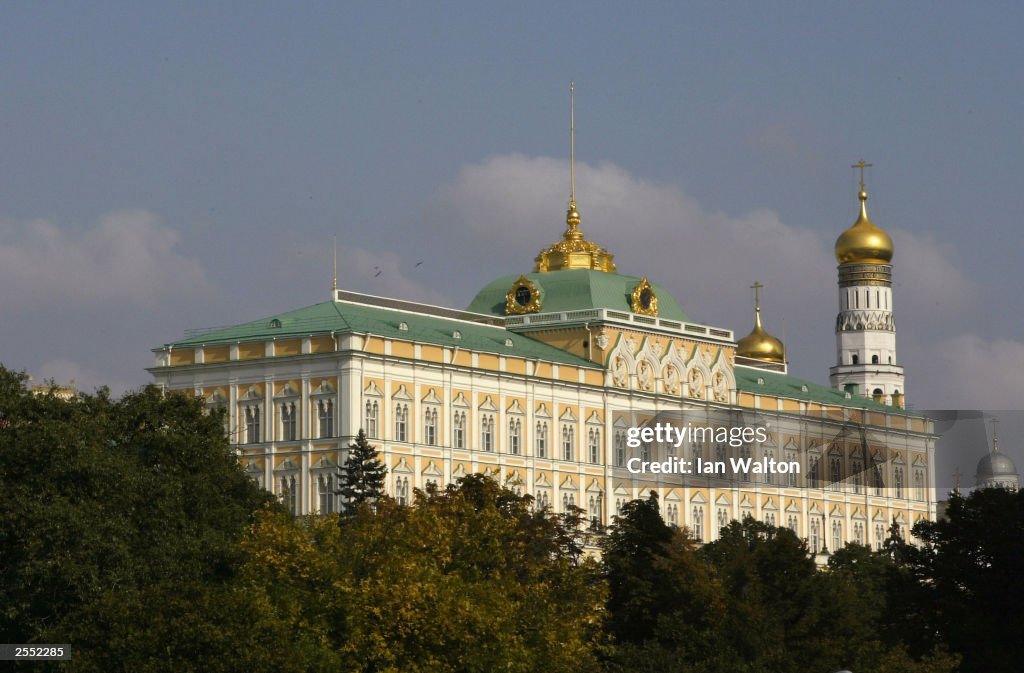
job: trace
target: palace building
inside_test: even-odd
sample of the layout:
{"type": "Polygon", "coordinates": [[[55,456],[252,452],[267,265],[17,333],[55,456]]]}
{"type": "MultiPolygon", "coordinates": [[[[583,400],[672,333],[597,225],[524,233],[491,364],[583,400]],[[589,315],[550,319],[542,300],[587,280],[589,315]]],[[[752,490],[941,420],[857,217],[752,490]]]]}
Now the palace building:
{"type": "Polygon", "coordinates": [[[687,528],[701,541],[711,541],[728,521],[746,516],[795,530],[817,553],[853,541],[878,547],[894,519],[906,530],[921,518],[935,518],[934,434],[928,420],[904,409],[903,370],[896,361],[891,282],[892,240],[868,219],[862,178],[860,218],[837,241],[840,311],[836,326],[838,359],[828,387],[788,376],[786,348],[765,329],[756,282],[753,331],[737,341],[732,330],[695,322],[662,286],[642,275],[621,274],[612,254],[584,236],[572,186],[563,237],[537,254],[532,271],[511,273],[485,285],[463,311],[333,289],[328,301],[227,328],[195,334],[155,349],[154,379],[164,388],[195,391],[212,407],[225,407],[228,433],[245,470],[297,514],[335,511],[337,470],[360,428],[366,432],[388,468],[388,492],[400,502],[410,502],[416,489],[445,485],[471,473],[489,473],[557,513],[579,506],[596,529],[609,524],[625,502],[656,492],[666,522],[687,528]],[[707,426],[756,425],[765,431],[757,440],[738,443],[699,441],[629,444],[630,429],[661,422],[707,426]],[[801,472],[681,475],[630,471],[630,458],[654,462],[669,458],[723,462],[735,459],[797,463],[801,472]]]}

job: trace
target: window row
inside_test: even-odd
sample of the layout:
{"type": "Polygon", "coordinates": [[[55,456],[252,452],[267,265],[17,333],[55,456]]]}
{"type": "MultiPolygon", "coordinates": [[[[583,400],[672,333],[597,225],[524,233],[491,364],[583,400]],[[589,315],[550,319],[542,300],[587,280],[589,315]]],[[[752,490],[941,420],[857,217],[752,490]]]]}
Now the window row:
{"type": "MultiPolygon", "coordinates": [[[[240,406],[241,434],[242,443],[251,444],[266,441],[294,441],[300,439],[298,418],[302,407],[293,401],[274,403],[275,414],[273,435],[269,437],[265,431],[262,402],[245,403],[240,406]]],[[[313,402],[316,417],[311,429],[315,432],[315,439],[335,437],[335,407],[333,399],[320,399],[313,402]]]]}
{"type": "MultiPolygon", "coordinates": [[[[457,449],[475,448],[487,452],[498,451],[497,431],[497,414],[489,412],[480,412],[478,439],[476,446],[470,447],[467,411],[458,409],[452,412],[451,435],[451,447],[457,449]]],[[[577,461],[576,423],[559,423],[560,435],[556,454],[550,456],[552,449],[550,441],[551,423],[546,420],[538,420],[533,429],[534,455],[539,458],[551,458],[567,461],[577,461]]],[[[510,415],[504,429],[506,433],[505,452],[511,455],[524,455],[526,448],[526,430],[523,416],[510,415]]],[[[393,423],[392,440],[399,442],[411,442],[408,402],[396,402],[393,411],[393,423]]],[[[423,409],[422,443],[431,446],[439,445],[441,441],[438,423],[439,408],[427,404],[423,409]]],[[[375,399],[365,401],[363,428],[368,437],[374,439],[383,439],[381,431],[381,402],[375,399]]],[[[602,458],[601,428],[587,425],[584,461],[600,465],[602,458]]]]}

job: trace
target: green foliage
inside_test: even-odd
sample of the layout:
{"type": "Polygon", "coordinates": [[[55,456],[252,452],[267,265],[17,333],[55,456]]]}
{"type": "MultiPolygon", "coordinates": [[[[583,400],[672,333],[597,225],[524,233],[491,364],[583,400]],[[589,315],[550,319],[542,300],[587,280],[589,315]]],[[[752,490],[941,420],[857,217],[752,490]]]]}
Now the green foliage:
{"type": "Polygon", "coordinates": [[[349,447],[349,453],[339,472],[339,483],[338,492],[344,499],[343,511],[347,515],[352,516],[364,505],[371,505],[384,498],[387,469],[380,460],[376,448],[370,445],[364,431],[360,430],[354,442],[349,447]]]}
{"type": "Polygon", "coordinates": [[[1021,564],[1024,557],[1024,492],[993,488],[976,490],[965,498],[955,494],[948,503],[945,521],[917,523],[913,534],[925,542],[925,549],[910,561],[911,571],[923,578],[924,594],[921,601],[932,617],[931,628],[951,650],[964,658],[960,670],[966,673],[1000,673],[1020,669],[1020,626],[1024,621],[1024,583],[1021,578],[1021,564]]]}
{"type": "Polygon", "coordinates": [[[152,386],[113,401],[104,391],[67,401],[52,395],[34,395],[23,387],[24,378],[0,367],[0,524],[0,637],[4,642],[59,641],[73,626],[80,611],[95,603],[161,583],[220,581],[230,576],[240,557],[238,544],[255,511],[270,499],[241,472],[224,436],[222,418],[204,413],[202,402],[187,394],[164,394],[152,386]]]}
{"type": "Polygon", "coordinates": [[[594,641],[598,636],[603,593],[593,560],[577,563],[572,549],[557,542],[567,538],[558,519],[532,510],[530,501],[482,476],[472,475],[440,492],[418,493],[415,505],[405,508],[383,500],[374,512],[365,507],[339,527],[327,516],[300,524],[276,515],[262,519],[246,547],[249,559],[242,571],[247,582],[272,596],[279,613],[307,633],[317,635],[339,663],[335,670],[349,672],[391,671],[414,672],[566,671],[595,670],[594,641]]]}

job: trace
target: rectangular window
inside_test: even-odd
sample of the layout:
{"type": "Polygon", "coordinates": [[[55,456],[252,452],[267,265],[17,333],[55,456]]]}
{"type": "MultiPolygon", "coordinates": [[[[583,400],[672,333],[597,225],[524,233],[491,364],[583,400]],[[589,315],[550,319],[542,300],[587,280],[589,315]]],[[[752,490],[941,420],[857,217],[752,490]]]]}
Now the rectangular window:
{"type": "Polygon", "coordinates": [[[539,421],[536,426],[536,439],[535,443],[536,449],[536,456],[540,458],[547,458],[547,443],[548,427],[547,422],[539,421]]]}

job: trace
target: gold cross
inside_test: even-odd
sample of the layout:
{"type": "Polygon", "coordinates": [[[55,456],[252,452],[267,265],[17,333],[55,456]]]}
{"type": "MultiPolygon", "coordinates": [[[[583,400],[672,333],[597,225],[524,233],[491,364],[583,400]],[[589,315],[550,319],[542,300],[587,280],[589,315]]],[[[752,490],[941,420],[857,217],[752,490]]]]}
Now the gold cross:
{"type": "Polygon", "coordinates": [[[998,450],[998,438],[997,434],[998,424],[998,417],[993,416],[991,420],[992,428],[992,433],[993,437],[992,441],[993,451],[998,450]]]}
{"type": "Polygon", "coordinates": [[[759,309],[759,305],[760,289],[764,287],[759,281],[755,281],[755,283],[750,287],[755,290],[755,305],[757,309],[759,309]]]}
{"type": "Polygon", "coordinates": [[[862,159],[858,163],[851,166],[853,168],[858,168],[860,171],[860,191],[865,191],[864,173],[864,169],[869,167],[873,167],[873,164],[867,163],[862,159]]]}

